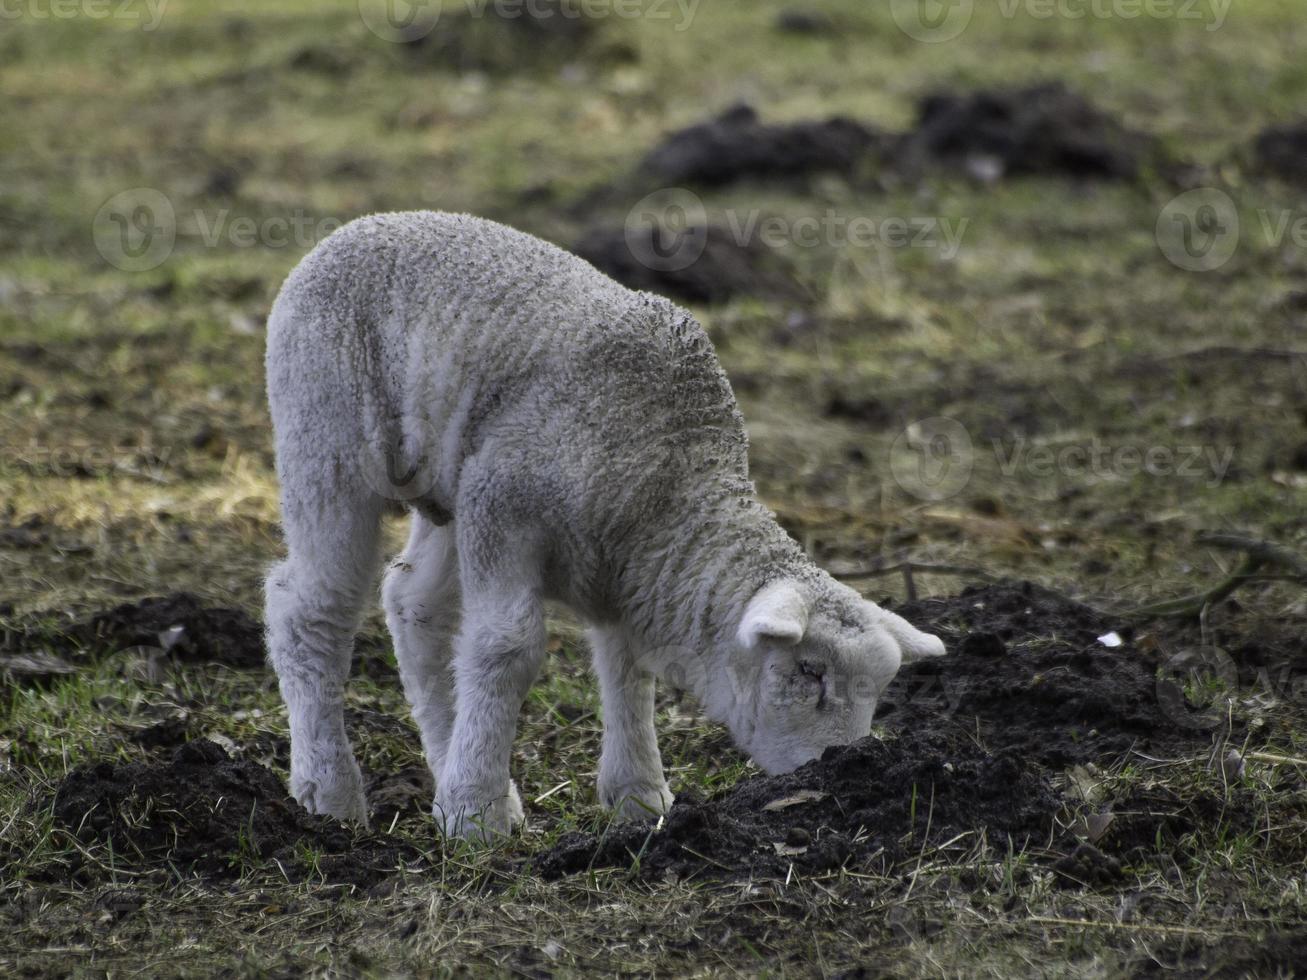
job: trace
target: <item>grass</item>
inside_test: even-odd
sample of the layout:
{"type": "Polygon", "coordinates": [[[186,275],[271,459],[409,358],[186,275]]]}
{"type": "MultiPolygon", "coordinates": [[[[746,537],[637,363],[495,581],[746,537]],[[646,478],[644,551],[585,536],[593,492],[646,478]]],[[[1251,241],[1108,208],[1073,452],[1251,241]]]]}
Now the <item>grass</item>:
{"type": "MultiPolygon", "coordinates": [[[[354,4],[172,2],[154,30],[142,31],[140,15],[43,17],[35,4],[0,34],[0,433],[0,529],[30,525],[35,544],[0,543],[3,615],[95,609],[128,598],[183,589],[256,611],[263,570],[281,547],[261,367],[261,322],[282,278],[324,229],[370,210],[427,207],[483,213],[566,244],[592,220],[623,220],[626,204],[585,206],[665,132],[745,97],[775,121],[843,113],[895,130],[908,127],[922,92],[1059,78],[1164,145],[1234,197],[1244,230],[1239,251],[1219,272],[1190,274],[1167,263],[1153,236],[1159,212],[1177,189],[1156,177],[1117,187],[1031,177],[986,187],[947,177],[917,187],[823,178],[802,186],[743,185],[704,195],[710,213],[931,218],[964,229],[956,256],[937,248],[782,248],[815,299],[798,328],[782,336],[792,309],[747,299],[702,312],[749,418],[756,480],[785,523],[821,561],[858,565],[903,554],[1042,581],[1109,605],[1185,595],[1224,572],[1226,557],[1194,547],[1192,531],[1227,528],[1302,547],[1302,466],[1294,452],[1307,442],[1306,321],[1291,297],[1307,288],[1307,254],[1290,239],[1271,241],[1264,218],[1298,213],[1300,194],[1250,172],[1248,144],[1262,126],[1296,119],[1307,95],[1304,23],[1293,0],[1249,0],[1209,19],[1032,16],[1029,6],[979,0],[967,32],[949,44],[918,44],[894,25],[892,6],[831,0],[836,36],[791,37],[771,27],[782,2],[698,4],[686,30],[658,17],[604,19],[581,60],[458,72],[369,33],[354,4]],[[177,216],[177,245],[158,267],[126,273],[96,252],[95,215],[112,195],[141,186],[163,192],[177,216]],[[972,439],[971,476],[955,497],[922,501],[892,478],[910,421],[953,417],[972,439]],[[1198,453],[1193,472],[1146,473],[1120,452],[1198,453]],[[1107,467],[1076,466],[1058,453],[1100,445],[1107,467]],[[869,406],[868,421],[829,412],[834,397],[869,406]]],[[[90,852],[87,881],[59,876],[78,846],[52,826],[48,798],[70,768],[90,761],[147,759],[131,733],[170,716],[284,773],[285,719],[271,676],[208,665],[158,669],[142,658],[92,655],[89,668],[44,688],[0,688],[1,969],[19,975],[138,973],[168,975],[550,973],[836,974],[850,968],[917,975],[1107,974],[1228,962],[1251,973],[1268,967],[1256,957],[1303,929],[1301,763],[1249,760],[1246,778],[1232,788],[1202,759],[1134,761],[1103,776],[1106,795],[1253,801],[1265,818],[1253,827],[1216,822],[1177,843],[1171,864],[1128,867],[1118,889],[1064,890],[1035,854],[997,852],[975,837],[921,850],[913,863],[727,886],[600,871],[546,884],[520,866],[568,830],[605,826],[592,792],[599,737],[597,701],[573,623],[561,613],[551,621],[554,653],[525,709],[514,767],[533,821],[526,835],[488,850],[444,843],[417,807],[402,808],[393,831],[431,857],[439,876],[404,874],[381,895],[287,877],[247,852],[236,881],[213,887],[160,868],[143,876],[118,854],[90,852]]],[[[751,769],[691,704],[662,699],[658,726],[674,789],[706,795],[732,785],[751,769]]],[[[348,695],[362,764],[372,775],[422,769],[397,685],[359,677],[348,695]]],[[[1247,588],[1213,626],[1226,642],[1303,619],[1302,595],[1282,583],[1247,588]]],[[[1304,758],[1291,677],[1268,708],[1245,697],[1235,709],[1273,734],[1269,755],[1304,758]]],[[[921,575],[925,592],[955,591],[957,577],[921,575]]],[[[375,611],[364,628],[368,644],[385,645],[375,611]]]]}

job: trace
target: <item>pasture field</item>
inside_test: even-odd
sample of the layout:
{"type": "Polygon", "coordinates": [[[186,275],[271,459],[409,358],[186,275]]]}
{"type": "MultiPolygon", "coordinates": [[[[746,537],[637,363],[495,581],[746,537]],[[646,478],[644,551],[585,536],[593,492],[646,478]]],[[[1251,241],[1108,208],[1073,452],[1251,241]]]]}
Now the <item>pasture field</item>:
{"type": "MultiPolygon", "coordinates": [[[[1275,166],[1258,134],[1307,117],[1307,22],[1298,0],[855,2],[588,2],[577,19],[543,3],[404,3],[18,0],[0,7],[0,966],[4,976],[520,975],[1290,976],[1307,970],[1307,611],[1302,585],[1307,533],[1307,167],[1275,166]],[[334,226],[371,211],[423,208],[479,213],[567,246],[641,226],[647,205],[673,224],[686,202],[747,247],[722,252],[735,292],[691,305],[713,338],[748,422],[760,494],[814,558],[947,640],[949,659],[903,672],[870,740],[787,777],[766,779],[675,691],[659,692],[661,746],[679,802],[662,829],[613,827],[594,799],[600,712],[578,624],[561,608],[551,619],[549,660],[524,709],[514,763],[530,826],[489,848],[442,840],[429,815],[431,789],[378,609],[366,616],[347,708],[373,811],[367,832],[309,816],[285,799],[287,721],[258,636],[263,570],[282,550],[262,368],[264,319],[285,273],[334,226]],[[847,116],[874,146],[845,167],[659,182],[638,164],[664,137],[744,102],[768,125],[847,116]],[[1044,118],[1011,153],[909,155],[924,96],[1006,90],[1020,108],[1046,82],[1093,103],[1119,144],[1062,112],[1074,151],[1036,152],[1057,135],[1044,118]],[[1136,154],[1124,173],[1091,172],[1117,150],[1136,154]],[[386,12],[418,11],[407,34],[387,24],[386,12]],[[1220,594],[1180,603],[1244,572],[1220,594]]],[[[398,516],[386,528],[392,553],[404,540],[398,516]]]]}

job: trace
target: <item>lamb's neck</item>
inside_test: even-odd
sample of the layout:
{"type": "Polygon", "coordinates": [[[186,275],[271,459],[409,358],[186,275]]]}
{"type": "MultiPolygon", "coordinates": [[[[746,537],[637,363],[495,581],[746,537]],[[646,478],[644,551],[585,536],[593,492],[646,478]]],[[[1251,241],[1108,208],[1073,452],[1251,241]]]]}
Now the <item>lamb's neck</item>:
{"type": "Polygon", "coordinates": [[[658,660],[697,658],[704,661],[718,661],[729,648],[748,600],[767,582],[791,575],[805,580],[817,571],[769,512],[752,494],[705,492],[702,488],[685,508],[671,508],[666,525],[647,529],[629,556],[622,584],[623,618],[647,650],[658,660]]]}

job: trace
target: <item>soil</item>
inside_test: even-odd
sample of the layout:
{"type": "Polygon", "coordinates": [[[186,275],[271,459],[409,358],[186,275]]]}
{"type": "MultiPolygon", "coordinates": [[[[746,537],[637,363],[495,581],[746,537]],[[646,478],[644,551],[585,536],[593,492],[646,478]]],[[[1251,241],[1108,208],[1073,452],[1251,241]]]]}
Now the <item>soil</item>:
{"type": "Polygon", "coordinates": [[[42,517],[38,515],[31,515],[19,524],[8,524],[0,525],[0,548],[19,550],[30,550],[45,547],[50,540],[50,529],[42,517]]]}
{"type": "MultiPolygon", "coordinates": [[[[111,845],[117,868],[147,869],[173,867],[211,880],[238,877],[253,863],[274,860],[293,878],[321,877],[330,882],[370,887],[422,859],[416,849],[387,835],[351,830],[329,818],[312,815],[287,796],[280,779],[271,771],[250,761],[232,759],[220,746],[204,739],[182,744],[166,762],[118,764],[107,762],[73,770],[59,785],[53,801],[54,824],[84,844],[111,845]]],[[[71,871],[82,878],[94,878],[100,869],[89,862],[71,871]]]]}
{"type": "MultiPolygon", "coordinates": [[[[638,171],[660,186],[722,186],[739,180],[789,178],[828,173],[851,176],[879,162],[900,175],[914,177],[929,169],[956,169],[987,183],[1014,175],[1046,174],[1088,178],[1135,179],[1150,164],[1179,174],[1180,168],[1162,158],[1159,144],[1153,137],[1131,130],[1079,95],[1057,82],[1016,89],[985,90],[968,93],[936,92],[920,100],[916,127],[908,133],[890,134],[845,117],[764,125],[752,107],[739,104],[713,119],[673,132],[646,155],[638,171]]],[[[1293,169],[1301,157],[1301,133],[1288,129],[1264,134],[1258,148],[1293,169]]]]}
{"type": "Polygon", "coordinates": [[[804,871],[831,871],[851,860],[867,861],[882,853],[893,862],[930,842],[938,844],[963,832],[983,830],[993,844],[1012,841],[1018,850],[1028,843],[1047,843],[1059,802],[1048,780],[1014,753],[989,754],[971,740],[926,731],[904,732],[890,742],[871,737],[849,746],[830,749],[821,758],[788,775],[748,779],[712,801],[678,800],[660,832],[651,834],[648,826],[626,825],[599,839],[587,834],[568,834],[536,860],[540,873],[548,879],[594,867],[635,865],[645,874],[675,873],[683,877],[705,871],[725,871],[730,875],[785,875],[789,865],[804,871]]]}
{"type": "Polygon", "coordinates": [[[788,867],[815,872],[880,858],[893,862],[969,831],[1001,848],[1031,845],[1050,860],[1061,881],[1072,886],[1103,887],[1120,879],[1123,860],[1145,860],[1189,832],[1223,825],[1251,831],[1259,814],[1252,794],[1158,802],[1132,797],[1116,802],[1108,829],[1091,847],[1062,830],[1073,801],[1055,791],[1055,780],[1071,765],[1092,762],[1108,767],[1134,749],[1156,754],[1205,751],[1213,737],[1205,727],[1177,723],[1158,694],[1158,653],[1141,650],[1122,626],[1103,613],[1030,583],[1005,583],[905,605],[900,613],[946,640],[949,657],[903,668],[878,710],[877,720],[889,733],[836,749],[788,776],[751,778],[712,800],[679,799],[659,832],[624,825],[603,836],[571,834],[536,859],[541,874],[552,878],[594,867],[638,865],[641,873],[740,877],[785,874],[788,867]],[[1096,639],[1115,628],[1125,640],[1111,649],[1096,639]]]}
{"type": "Polygon", "coordinates": [[[1255,142],[1255,156],[1259,169],[1290,181],[1301,183],[1307,182],[1307,171],[1303,162],[1307,157],[1307,121],[1284,126],[1270,127],[1261,132],[1255,142]]]}
{"type": "Polygon", "coordinates": [[[1307,958],[1307,931],[1300,927],[1295,930],[1270,932],[1255,943],[1241,937],[1227,936],[1212,939],[1209,943],[1188,937],[1166,940],[1153,944],[1149,955],[1130,976],[1137,978],[1152,977],[1183,978],[1301,977],[1307,958]]]}
{"type": "Polygon", "coordinates": [[[193,662],[217,662],[240,668],[258,668],[264,664],[264,646],[262,625],[240,610],[206,605],[197,597],[188,593],[177,593],[124,604],[96,615],[64,632],[80,646],[113,652],[138,647],[161,648],[175,659],[193,662]]]}
{"type": "Polygon", "coordinates": [[[910,175],[932,166],[959,167],[978,179],[990,180],[1017,174],[1053,174],[1133,180],[1156,149],[1151,137],[1131,131],[1058,82],[1017,89],[982,91],[967,94],[935,93],[920,102],[917,128],[904,137],[895,155],[897,169],[910,175]]]}
{"type": "MultiPolygon", "coordinates": [[[[1107,614],[1030,583],[1003,583],[903,605],[897,611],[945,639],[950,656],[905,667],[882,701],[876,718],[887,734],[833,749],[793,774],[747,779],[710,801],[683,795],[657,833],[642,825],[617,826],[605,835],[570,834],[532,860],[548,879],[597,867],[635,867],[643,875],[754,877],[893,864],[959,835],[1005,849],[1028,849],[1048,863],[1063,887],[1109,888],[1123,879],[1123,867],[1165,856],[1185,836],[1217,828],[1254,835],[1268,816],[1251,790],[1203,791],[1181,797],[1168,788],[1140,785],[1098,810],[1110,818],[1091,844],[1067,832],[1077,802],[1059,791],[1067,767],[1093,762],[1107,768],[1135,749],[1155,756],[1206,752],[1213,732],[1189,716],[1184,702],[1162,697],[1158,668],[1170,648],[1141,640],[1107,614]],[[1111,649],[1097,638],[1114,629],[1124,641],[1111,649]]],[[[286,796],[281,780],[264,766],[232,758],[212,741],[184,741],[192,732],[180,716],[138,731],[131,740],[156,752],[161,761],[93,765],[75,770],[60,784],[54,800],[54,823],[86,844],[111,845],[117,863],[140,868],[176,867],[207,878],[234,877],[253,862],[275,859],[292,873],[369,887],[422,858],[414,848],[385,835],[355,832],[307,812],[286,796]]],[[[204,633],[204,609],[179,596],[123,606],[92,618],[100,638],[128,646],[181,621],[206,657],[223,656],[224,616],[214,637],[204,633]]],[[[375,827],[430,809],[430,774],[418,768],[373,777],[367,788],[375,827]]],[[[403,735],[404,724],[386,714],[355,708],[351,728],[403,735]]],[[[1241,662],[1272,663],[1285,651],[1272,640],[1235,651],[1241,662]]],[[[1307,802],[1307,783],[1281,786],[1285,807],[1307,802]]],[[[1307,859],[1303,842],[1281,840],[1286,859],[1307,859]]],[[[98,865],[88,862],[73,871],[94,878],[98,865]]]]}
{"type": "MultiPolygon", "coordinates": [[[[51,628],[48,624],[64,617],[58,612],[37,613],[9,626],[0,627],[0,651],[16,651],[23,658],[54,664],[58,673],[57,658],[31,652],[46,649],[73,660],[88,652],[110,654],[131,650],[161,651],[176,662],[219,663],[233,668],[261,670],[266,668],[263,624],[240,609],[209,605],[195,595],[183,592],[126,603],[66,626],[51,628]]],[[[353,672],[375,678],[393,677],[396,670],[387,658],[390,638],[362,632],[356,640],[353,672]]],[[[22,672],[16,667],[10,672],[17,678],[22,672]]]]}
{"type": "Polygon", "coordinates": [[[598,227],[586,232],[571,250],[598,269],[631,289],[655,292],[681,301],[709,305],[721,303],[735,296],[744,295],[798,301],[804,294],[780,254],[755,242],[740,243],[728,229],[711,225],[677,234],[650,226],[598,227]]]}
{"type": "Polygon", "coordinates": [[[1157,656],[1136,649],[1124,624],[1108,615],[1030,583],[1003,584],[969,589],[954,597],[922,600],[896,610],[909,620],[942,637],[951,653],[947,658],[904,667],[877,710],[877,720],[896,730],[925,729],[971,735],[995,751],[1015,751],[1047,768],[1059,769],[1075,763],[1118,757],[1135,748],[1164,752],[1195,738],[1194,731],[1177,725],[1158,698],[1157,656]],[[1116,629],[1126,642],[1113,650],[1098,642],[1097,638],[1116,629]]]}
{"type": "Polygon", "coordinates": [[[762,124],[754,108],[739,104],[714,119],[672,133],[645,156],[640,168],[646,176],[664,185],[720,186],[740,179],[793,177],[821,173],[853,173],[870,151],[884,143],[883,134],[846,117],[833,117],[823,121],[808,120],[778,125],[762,124]]]}
{"type": "Polygon", "coordinates": [[[127,733],[128,740],[144,749],[151,750],[172,749],[189,741],[193,735],[192,728],[188,715],[182,714],[165,718],[146,727],[133,730],[127,733]]]}

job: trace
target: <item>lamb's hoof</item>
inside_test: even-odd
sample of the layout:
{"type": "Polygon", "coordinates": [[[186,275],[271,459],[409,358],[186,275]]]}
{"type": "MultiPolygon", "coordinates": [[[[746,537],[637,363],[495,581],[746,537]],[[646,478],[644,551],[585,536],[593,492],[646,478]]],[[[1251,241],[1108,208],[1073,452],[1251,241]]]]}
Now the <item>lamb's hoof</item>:
{"type": "Polygon", "coordinates": [[[515,783],[510,781],[507,793],[487,801],[477,798],[477,794],[460,793],[438,794],[433,813],[437,822],[443,825],[445,836],[488,842],[499,836],[510,834],[525,823],[524,809],[515,783]]]}
{"type": "Polygon", "coordinates": [[[366,827],[368,823],[368,813],[361,772],[355,759],[351,756],[330,766],[319,766],[315,771],[303,772],[292,766],[290,789],[292,797],[311,813],[330,816],[342,821],[354,822],[366,827]]]}
{"type": "Polygon", "coordinates": [[[639,782],[610,786],[605,785],[600,788],[600,800],[604,807],[615,812],[617,819],[624,821],[653,821],[668,813],[673,803],[674,797],[665,781],[639,782]]]}

